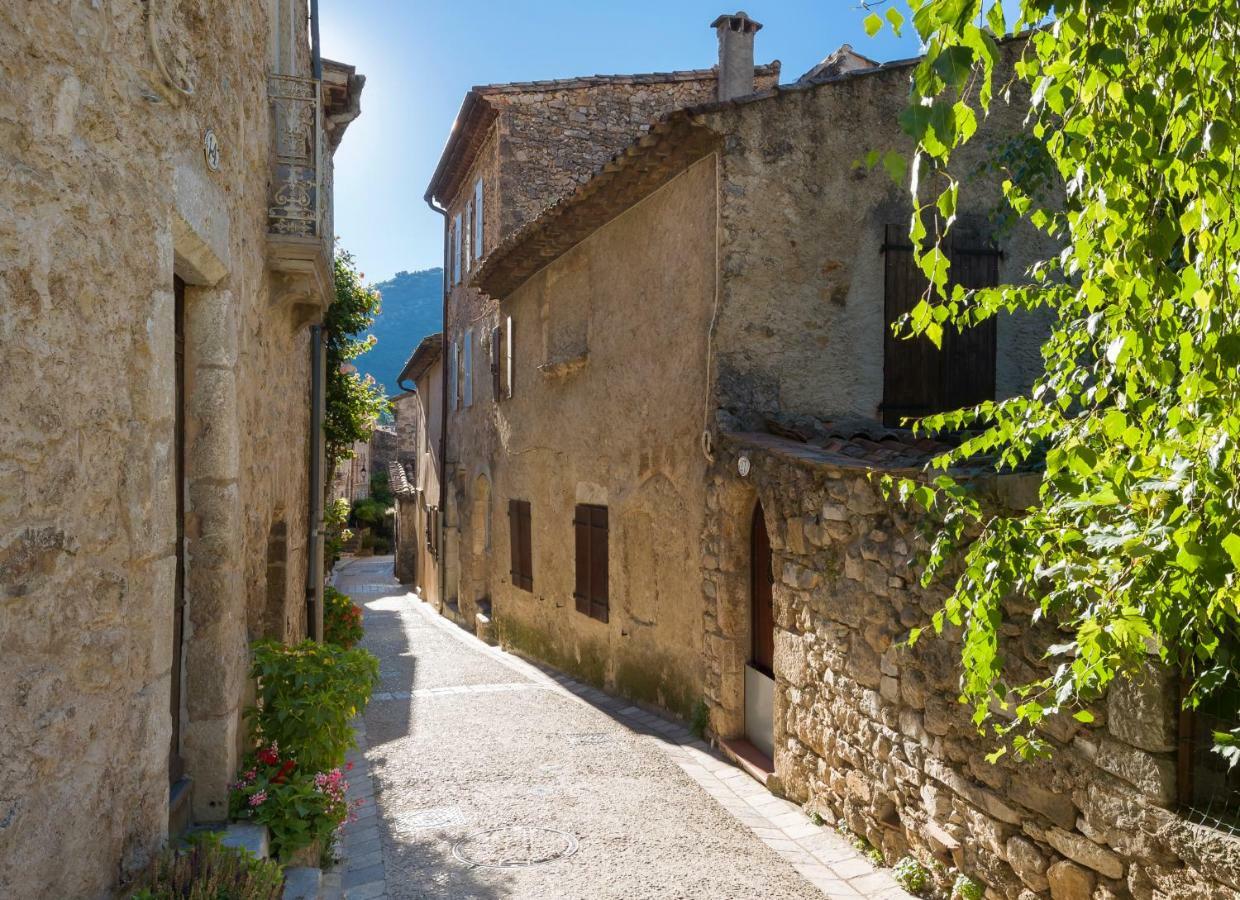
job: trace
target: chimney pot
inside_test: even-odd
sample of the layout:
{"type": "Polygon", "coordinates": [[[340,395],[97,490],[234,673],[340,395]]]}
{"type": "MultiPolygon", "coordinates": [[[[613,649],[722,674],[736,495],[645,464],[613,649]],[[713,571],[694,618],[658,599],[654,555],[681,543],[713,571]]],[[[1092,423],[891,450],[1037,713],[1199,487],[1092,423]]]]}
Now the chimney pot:
{"type": "Polygon", "coordinates": [[[743,10],[731,15],[721,15],[711,25],[717,30],[719,45],[718,85],[718,100],[723,101],[755,93],[754,55],[754,35],[762,28],[762,24],[752,19],[743,10]]]}

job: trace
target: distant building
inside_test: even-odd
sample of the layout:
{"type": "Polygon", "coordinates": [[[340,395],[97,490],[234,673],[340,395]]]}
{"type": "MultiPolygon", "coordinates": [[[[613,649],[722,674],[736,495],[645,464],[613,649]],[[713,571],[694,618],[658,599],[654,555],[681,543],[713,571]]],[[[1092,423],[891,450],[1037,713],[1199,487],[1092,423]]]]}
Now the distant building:
{"type": "Polygon", "coordinates": [[[436,333],[422,340],[400,373],[398,383],[413,387],[394,400],[399,450],[397,460],[388,465],[396,501],[395,575],[403,583],[414,585],[419,596],[439,609],[441,605],[440,572],[443,551],[440,525],[442,502],[439,478],[443,399],[442,334],[436,333]]]}

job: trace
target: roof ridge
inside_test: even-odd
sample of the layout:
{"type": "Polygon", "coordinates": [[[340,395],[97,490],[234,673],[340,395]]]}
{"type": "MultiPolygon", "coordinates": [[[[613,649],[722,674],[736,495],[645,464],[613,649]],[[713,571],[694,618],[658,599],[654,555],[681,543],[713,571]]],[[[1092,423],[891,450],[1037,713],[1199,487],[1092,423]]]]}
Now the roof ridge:
{"type": "MultiPolygon", "coordinates": [[[[594,74],[552,79],[492,83],[472,86],[471,90],[483,94],[518,92],[528,90],[554,89],[574,85],[627,84],[640,83],[661,83],[671,81],[703,80],[717,77],[718,65],[709,68],[646,73],[594,74]]],[[[774,60],[769,63],[755,66],[755,75],[779,74],[783,65],[780,60],[774,60]]]]}

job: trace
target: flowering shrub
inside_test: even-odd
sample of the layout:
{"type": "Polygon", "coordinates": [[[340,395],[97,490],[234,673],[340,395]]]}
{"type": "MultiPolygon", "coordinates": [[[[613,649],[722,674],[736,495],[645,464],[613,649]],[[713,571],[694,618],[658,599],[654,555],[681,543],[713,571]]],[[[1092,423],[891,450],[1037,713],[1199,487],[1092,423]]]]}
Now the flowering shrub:
{"type": "Polygon", "coordinates": [[[260,641],[254,645],[254,660],[251,674],[257,681],[257,705],[246,711],[258,745],[279,745],[305,770],[316,772],[329,770],[342,764],[346,753],[354,743],[350,720],[364,708],[378,679],[378,660],[370,653],[359,648],[349,649],[308,640],[290,647],[274,641],[260,641]]]}
{"type": "Polygon", "coordinates": [[[349,649],[363,637],[362,610],[352,602],[349,596],[330,586],[326,586],[324,594],[324,642],[349,649]]]}
{"type": "Polygon", "coordinates": [[[238,779],[230,787],[230,817],[259,823],[268,826],[273,854],[281,860],[318,840],[327,846],[340,826],[354,818],[353,808],[362,805],[360,799],[351,807],[346,799],[347,781],[340,767],[318,772],[301,769],[291,756],[281,753],[277,743],[261,747],[246,759],[238,779]]]}
{"type": "Polygon", "coordinates": [[[139,882],[130,900],[277,900],[283,893],[283,872],[274,861],[257,859],[244,850],[222,846],[220,833],[202,832],[189,839],[189,846],[182,850],[169,849],[160,854],[139,882]]]}

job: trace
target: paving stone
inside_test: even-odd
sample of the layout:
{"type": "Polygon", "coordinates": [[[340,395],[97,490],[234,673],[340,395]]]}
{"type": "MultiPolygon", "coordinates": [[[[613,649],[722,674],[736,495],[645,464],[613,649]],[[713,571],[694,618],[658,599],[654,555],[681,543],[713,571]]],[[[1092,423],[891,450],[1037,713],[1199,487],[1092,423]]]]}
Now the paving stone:
{"type": "Polygon", "coordinates": [[[385,877],[385,870],[382,862],[358,869],[349,869],[345,871],[342,882],[347,894],[350,888],[377,882],[382,883],[385,877]]]}

